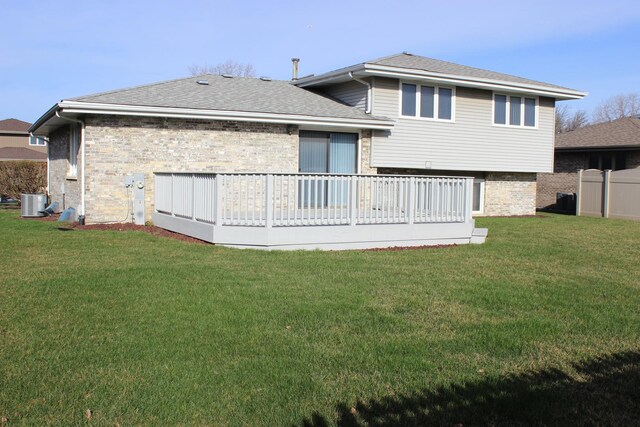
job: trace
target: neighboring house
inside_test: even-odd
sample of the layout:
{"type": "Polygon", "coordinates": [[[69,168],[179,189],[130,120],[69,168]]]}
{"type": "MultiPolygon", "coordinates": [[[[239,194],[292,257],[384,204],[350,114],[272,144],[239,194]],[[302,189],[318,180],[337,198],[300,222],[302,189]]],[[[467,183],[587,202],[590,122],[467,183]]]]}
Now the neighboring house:
{"type": "Polygon", "coordinates": [[[555,161],[553,173],[539,173],[538,178],[537,208],[557,209],[556,203],[557,193],[577,193],[577,171],[581,169],[619,170],[640,167],[640,117],[629,117],[613,121],[591,125],[568,132],[556,135],[555,154],[555,161]]]}
{"type": "Polygon", "coordinates": [[[87,222],[124,220],[129,209],[129,196],[124,186],[125,175],[135,173],[145,174],[147,219],[153,210],[153,172],[161,171],[404,174],[471,176],[476,177],[474,208],[479,215],[526,215],[535,213],[536,173],[552,171],[555,101],[582,98],[586,93],[545,83],[407,54],[400,54],[319,75],[286,81],[211,75],[203,75],[64,100],[54,105],[29,129],[35,134],[49,138],[49,190],[54,200],[60,200],[64,190],[67,203],[85,214],[87,222]]]}
{"type": "Polygon", "coordinates": [[[47,152],[46,143],[43,138],[30,137],[28,130],[32,123],[30,123],[11,118],[10,119],[0,120],[0,161],[20,160],[47,161],[47,152]]]}

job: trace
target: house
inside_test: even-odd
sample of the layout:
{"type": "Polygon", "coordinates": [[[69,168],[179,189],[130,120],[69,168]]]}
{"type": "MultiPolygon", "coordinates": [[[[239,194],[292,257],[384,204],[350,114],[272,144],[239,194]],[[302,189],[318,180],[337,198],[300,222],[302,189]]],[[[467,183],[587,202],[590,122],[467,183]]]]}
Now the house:
{"type": "Polygon", "coordinates": [[[404,53],[321,74],[288,81],[213,75],[203,75],[63,100],[51,107],[29,130],[49,140],[49,192],[55,201],[64,198],[91,222],[125,220],[132,212],[129,174],[144,177],[144,218],[151,219],[154,208],[154,172],[181,171],[228,173],[253,172],[290,173],[375,174],[474,177],[474,212],[485,215],[526,215],[535,213],[536,173],[552,171],[555,101],[582,98],[586,93],[550,84],[404,53]]]}
{"type": "Polygon", "coordinates": [[[22,160],[43,161],[47,161],[47,151],[45,139],[41,138],[31,137],[28,131],[31,123],[11,118],[10,119],[0,120],[0,161],[22,160]]]}
{"type": "Polygon", "coordinates": [[[540,173],[538,177],[537,208],[552,209],[561,208],[556,203],[557,193],[577,193],[577,172],[581,169],[619,170],[640,167],[640,117],[628,117],[613,121],[595,124],[557,135],[555,147],[555,159],[553,173],[540,173]]]}

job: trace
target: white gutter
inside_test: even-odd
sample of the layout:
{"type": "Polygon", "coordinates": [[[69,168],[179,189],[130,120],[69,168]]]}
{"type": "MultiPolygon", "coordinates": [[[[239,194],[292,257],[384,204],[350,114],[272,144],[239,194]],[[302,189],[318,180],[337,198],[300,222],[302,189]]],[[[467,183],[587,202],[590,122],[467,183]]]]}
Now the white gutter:
{"type": "Polygon", "coordinates": [[[60,119],[69,121],[77,123],[81,125],[80,143],[81,155],[81,203],[79,215],[85,215],[85,125],[84,121],[77,119],[66,117],[61,116],[59,111],[56,111],[55,114],[60,119]]]}
{"type": "Polygon", "coordinates": [[[217,110],[210,110],[164,107],[134,106],[128,105],[92,103],[72,101],[62,101],[59,105],[64,113],[83,114],[112,114],[134,116],[182,118],[213,120],[229,120],[249,122],[258,122],[321,126],[338,126],[351,128],[388,130],[393,128],[395,121],[384,118],[378,119],[367,119],[324,117],[288,114],[280,114],[253,112],[217,110]]]}
{"type": "Polygon", "coordinates": [[[354,76],[352,71],[351,70],[348,74],[350,78],[357,82],[367,86],[367,101],[365,113],[367,114],[371,114],[372,102],[371,98],[372,96],[372,88],[371,84],[354,76]]]}
{"type": "Polygon", "coordinates": [[[436,73],[427,72],[416,70],[409,72],[404,70],[400,71],[391,67],[385,67],[377,66],[370,69],[364,69],[364,73],[372,75],[390,77],[402,79],[403,78],[427,79],[437,82],[494,90],[521,92],[552,97],[560,99],[580,99],[587,95],[587,92],[582,92],[569,89],[565,90],[549,88],[537,85],[477,78],[469,78],[461,76],[454,76],[436,73]]]}

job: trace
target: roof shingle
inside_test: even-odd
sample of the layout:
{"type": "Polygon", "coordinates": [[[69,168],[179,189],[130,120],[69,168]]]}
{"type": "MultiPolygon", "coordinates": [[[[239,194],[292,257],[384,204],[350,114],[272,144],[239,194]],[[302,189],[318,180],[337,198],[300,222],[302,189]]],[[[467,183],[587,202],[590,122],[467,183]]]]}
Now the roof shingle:
{"type": "Polygon", "coordinates": [[[587,148],[640,146],[640,118],[636,117],[628,117],[613,121],[596,124],[577,129],[576,130],[556,135],[555,146],[558,149],[570,149],[587,148]]]}
{"type": "Polygon", "coordinates": [[[27,131],[31,125],[31,123],[25,122],[17,119],[9,118],[10,119],[0,120],[0,132],[4,131],[9,132],[20,132],[27,133],[27,131]]]}
{"type": "Polygon", "coordinates": [[[444,74],[467,77],[502,81],[514,83],[540,86],[554,89],[573,90],[564,87],[520,77],[492,71],[458,64],[426,57],[406,53],[402,53],[366,62],[372,64],[383,65],[402,68],[413,69],[444,74]]]}
{"type": "Polygon", "coordinates": [[[369,120],[379,119],[338,101],[295,86],[286,81],[239,77],[228,78],[218,75],[206,74],[197,76],[74,98],[69,101],[111,104],[227,111],[279,114],[369,120]],[[198,80],[206,80],[209,84],[197,84],[198,80]]]}

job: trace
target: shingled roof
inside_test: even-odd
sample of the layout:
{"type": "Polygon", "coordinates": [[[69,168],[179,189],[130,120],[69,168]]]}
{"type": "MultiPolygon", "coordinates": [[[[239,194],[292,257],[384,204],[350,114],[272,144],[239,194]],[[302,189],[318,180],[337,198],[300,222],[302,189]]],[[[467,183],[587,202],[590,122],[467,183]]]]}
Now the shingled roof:
{"type": "Polygon", "coordinates": [[[366,114],[361,110],[342,103],[336,100],[295,86],[286,81],[240,77],[226,77],[219,75],[206,74],[197,76],[101,93],[69,99],[69,101],[138,106],[245,112],[352,119],[375,121],[379,118],[366,114]],[[198,81],[206,81],[206,84],[199,84],[198,81]]]}
{"type": "Polygon", "coordinates": [[[27,133],[27,131],[32,124],[27,122],[12,118],[8,118],[10,119],[0,120],[0,132],[21,133],[27,133]]]}
{"type": "Polygon", "coordinates": [[[581,91],[547,83],[511,75],[430,58],[404,52],[397,54],[372,60],[320,74],[303,77],[294,83],[302,87],[311,87],[351,80],[354,75],[358,77],[375,76],[441,80],[457,85],[490,89],[502,88],[503,90],[522,91],[550,96],[560,99],[578,99],[583,97],[587,94],[581,91]]]}
{"type": "Polygon", "coordinates": [[[591,125],[568,132],[557,135],[555,141],[555,148],[561,150],[584,149],[588,149],[612,147],[616,148],[627,147],[640,147],[640,118],[636,117],[628,117],[613,121],[591,125]]]}
{"type": "Polygon", "coordinates": [[[402,53],[365,62],[371,64],[383,65],[401,68],[421,70],[450,75],[496,80],[522,84],[535,85],[555,89],[572,90],[564,87],[511,75],[454,63],[407,53],[402,53]]]}

